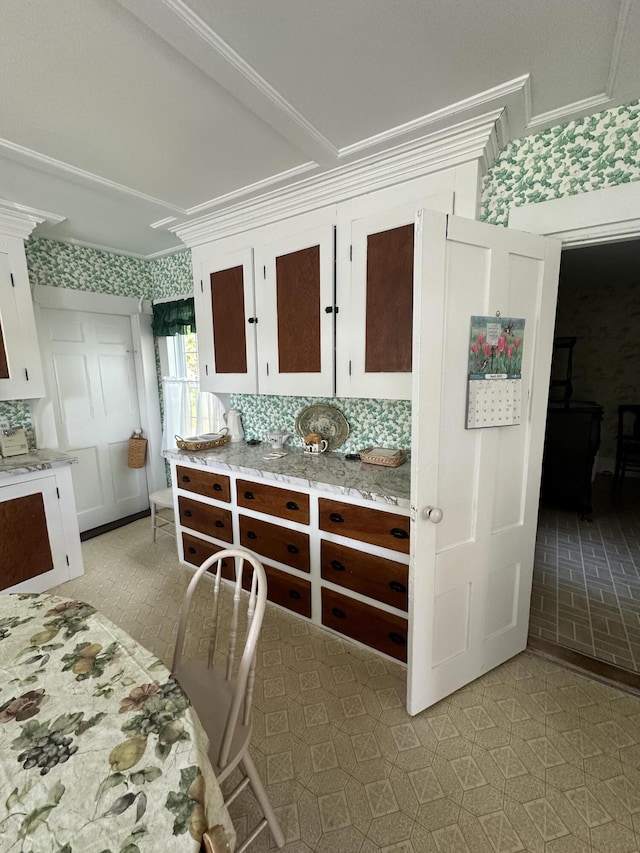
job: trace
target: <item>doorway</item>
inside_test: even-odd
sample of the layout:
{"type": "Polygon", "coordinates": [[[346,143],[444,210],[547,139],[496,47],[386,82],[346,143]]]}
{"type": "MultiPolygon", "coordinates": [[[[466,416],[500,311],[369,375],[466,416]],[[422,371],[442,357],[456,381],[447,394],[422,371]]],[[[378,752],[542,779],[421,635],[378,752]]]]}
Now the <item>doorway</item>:
{"type": "Polygon", "coordinates": [[[562,255],[555,332],[557,342],[552,378],[531,604],[529,635],[531,645],[550,644],[627,671],[640,674],[640,479],[630,473],[614,484],[619,404],[640,404],[640,239],[565,250],[562,255]]]}

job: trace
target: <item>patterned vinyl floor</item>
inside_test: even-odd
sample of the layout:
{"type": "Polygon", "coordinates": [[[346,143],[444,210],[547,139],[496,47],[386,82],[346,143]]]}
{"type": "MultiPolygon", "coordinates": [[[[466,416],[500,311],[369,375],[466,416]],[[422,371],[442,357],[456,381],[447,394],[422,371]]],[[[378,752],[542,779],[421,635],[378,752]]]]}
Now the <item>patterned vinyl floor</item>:
{"type": "MultiPolygon", "coordinates": [[[[519,851],[570,853],[638,851],[640,843],[640,700],[531,653],[524,653],[421,714],[411,718],[404,710],[405,676],[402,668],[268,604],[259,653],[252,752],[285,832],[287,853],[374,853],[486,853],[515,853],[519,851]]],[[[57,592],[89,601],[169,664],[178,609],[190,573],[178,564],[173,541],[165,536],[153,545],[147,518],[83,543],[86,575],[59,587],[57,592]]],[[[230,809],[240,838],[255,819],[253,796],[243,793],[230,809]]],[[[252,846],[257,852],[273,848],[273,841],[264,832],[252,846]]],[[[202,645],[194,636],[189,647],[202,645]]]]}
{"type": "Polygon", "coordinates": [[[640,672],[640,480],[627,478],[615,500],[611,496],[611,477],[600,476],[594,485],[592,521],[583,520],[578,513],[544,507],[540,510],[531,606],[530,635],[558,644],[623,668],[640,672]]]}

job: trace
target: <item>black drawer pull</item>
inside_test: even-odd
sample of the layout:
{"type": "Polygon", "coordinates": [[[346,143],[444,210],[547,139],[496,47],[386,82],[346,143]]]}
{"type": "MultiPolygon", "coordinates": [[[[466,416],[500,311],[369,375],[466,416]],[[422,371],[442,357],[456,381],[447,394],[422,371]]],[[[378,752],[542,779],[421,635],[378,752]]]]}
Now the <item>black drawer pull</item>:
{"type": "Polygon", "coordinates": [[[409,539],[409,534],[406,530],[399,528],[392,528],[389,533],[394,537],[400,539],[409,539]]]}
{"type": "Polygon", "coordinates": [[[337,560],[332,560],[330,564],[332,568],[336,570],[337,571],[345,571],[346,568],[344,564],[337,560]]]}
{"type": "Polygon", "coordinates": [[[225,526],[223,522],[219,520],[216,520],[215,523],[215,527],[218,528],[222,528],[225,526]]]}
{"type": "Polygon", "coordinates": [[[342,610],[336,607],[333,607],[331,612],[335,617],[339,619],[343,619],[346,618],[346,613],[342,610]]]}
{"type": "Polygon", "coordinates": [[[214,491],[222,491],[222,487],[219,483],[215,483],[212,488],[213,488],[214,491]]]}
{"type": "Polygon", "coordinates": [[[289,592],[289,596],[293,599],[298,600],[302,598],[301,593],[295,589],[291,589],[289,592]]]}
{"type": "Polygon", "coordinates": [[[293,501],[288,501],[286,504],[286,508],[292,511],[296,511],[300,509],[297,503],[293,501]]]}
{"type": "Polygon", "coordinates": [[[340,514],[335,512],[331,512],[333,513],[330,513],[329,518],[332,522],[337,523],[344,523],[344,517],[340,514]]]}
{"type": "Polygon", "coordinates": [[[181,480],[183,481],[181,482],[187,483],[191,482],[191,480],[189,476],[187,475],[182,475],[181,480]]]}
{"type": "Polygon", "coordinates": [[[246,533],[248,539],[253,540],[257,539],[257,535],[255,532],[251,531],[247,531],[247,535],[246,533]]]}
{"type": "Polygon", "coordinates": [[[189,546],[188,549],[188,553],[191,554],[196,554],[197,552],[196,548],[193,546],[189,546]]]}
{"type": "Polygon", "coordinates": [[[286,550],[291,554],[297,554],[299,553],[299,549],[295,545],[289,544],[286,546],[286,550]]]}
{"type": "Polygon", "coordinates": [[[185,516],[190,518],[193,514],[191,510],[185,510],[184,513],[185,516]]]}
{"type": "Polygon", "coordinates": [[[228,564],[226,559],[223,559],[221,562],[222,567],[226,568],[228,564]]]}
{"type": "Polygon", "coordinates": [[[256,499],[255,498],[254,494],[250,491],[245,491],[244,494],[245,499],[250,500],[256,499]]]}
{"type": "Polygon", "coordinates": [[[396,581],[390,581],[389,586],[393,592],[404,593],[407,591],[407,587],[403,583],[396,581]]]}
{"type": "Polygon", "coordinates": [[[389,639],[396,644],[401,645],[406,645],[406,638],[402,634],[395,632],[389,632],[389,639]]]}

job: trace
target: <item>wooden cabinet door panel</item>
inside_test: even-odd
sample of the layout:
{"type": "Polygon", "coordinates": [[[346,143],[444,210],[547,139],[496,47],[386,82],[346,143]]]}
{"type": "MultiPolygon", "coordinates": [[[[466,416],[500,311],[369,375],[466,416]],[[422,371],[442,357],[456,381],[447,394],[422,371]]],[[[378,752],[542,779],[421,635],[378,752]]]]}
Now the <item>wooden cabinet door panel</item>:
{"type": "Polygon", "coordinates": [[[408,602],[408,566],[376,555],[365,553],[324,539],[321,544],[321,574],[324,579],[402,610],[406,610],[408,602]]]}
{"type": "Polygon", "coordinates": [[[322,624],[401,661],[407,662],[407,620],[345,596],[323,587],[322,592],[322,624]]]}
{"type": "MultiPolygon", "coordinates": [[[[183,551],[185,561],[199,568],[205,560],[214,554],[224,549],[223,546],[216,545],[203,540],[184,532],[182,533],[183,551]]],[[[222,576],[228,580],[235,580],[235,570],[234,565],[236,561],[232,558],[226,558],[222,564],[222,576]]],[[[216,563],[208,570],[214,574],[216,570],[216,563]]]]}
{"type": "Polygon", "coordinates": [[[243,480],[237,480],[237,502],[240,506],[305,524],[309,524],[309,496],[303,493],[295,491],[243,480]]]}
{"type": "Polygon", "coordinates": [[[47,525],[43,495],[38,492],[0,502],[0,589],[6,589],[29,579],[53,570],[54,566],[47,525]]]}
{"type": "Polygon", "coordinates": [[[408,554],[410,541],[409,517],[323,498],[319,498],[320,528],[329,532],[408,554]]]}
{"type": "Polygon", "coordinates": [[[210,505],[200,501],[190,499],[180,495],[178,501],[180,520],[180,525],[230,543],[233,541],[232,515],[230,511],[216,506],[210,505]]]}
{"type": "Polygon", "coordinates": [[[293,530],[267,522],[239,515],[241,545],[255,552],[262,557],[269,558],[306,572],[310,571],[310,557],[309,538],[308,534],[293,530]]]}
{"type": "Polygon", "coordinates": [[[176,471],[177,488],[190,491],[225,502],[230,502],[231,498],[230,489],[230,480],[228,476],[210,471],[182,466],[177,466],[176,471]]]}

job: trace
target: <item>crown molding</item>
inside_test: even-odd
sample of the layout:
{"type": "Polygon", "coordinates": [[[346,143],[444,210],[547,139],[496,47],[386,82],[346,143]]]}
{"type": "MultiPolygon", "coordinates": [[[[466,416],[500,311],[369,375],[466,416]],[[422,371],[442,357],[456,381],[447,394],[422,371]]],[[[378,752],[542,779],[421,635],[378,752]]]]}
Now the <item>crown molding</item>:
{"type": "Polygon", "coordinates": [[[502,117],[502,109],[490,113],[373,155],[298,182],[281,190],[270,192],[217,212],[169,229],[189,247],[195,246],[271,223],[287,217],[296,216],[327,205],[341,202],[362,194],[387,187],[470,161],[479,161],[485,170],[499,149],[496,128],[502,117]]]}
{"type": "Polygon", "coordinates": [[[63,221],[65,217],[0,199],[0,233],[9,236],[24,239],[28,238],[36,226],[45,222],[57,224],[63,221]]]}

